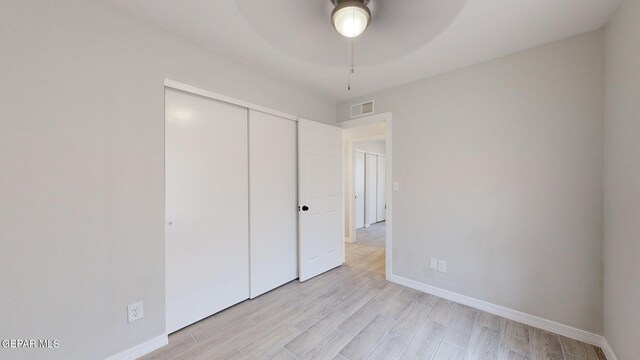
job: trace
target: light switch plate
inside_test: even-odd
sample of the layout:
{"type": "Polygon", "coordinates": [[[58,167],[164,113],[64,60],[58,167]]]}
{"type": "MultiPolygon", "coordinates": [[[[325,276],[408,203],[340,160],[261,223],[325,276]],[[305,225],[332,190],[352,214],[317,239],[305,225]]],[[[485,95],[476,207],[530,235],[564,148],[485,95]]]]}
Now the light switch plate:
{"type": "Polygon", "coordinates": [[[448,272],[447,271],[447,262],[442,260],[439,260],[438,263],[438,271],[444,273],[448,272]]]}
{"type": "Polygon", "coordinates": [[[435,270],[439,269],[438,268],[438,259],[434,258],[430,258],[430,269],[435,270]]]}

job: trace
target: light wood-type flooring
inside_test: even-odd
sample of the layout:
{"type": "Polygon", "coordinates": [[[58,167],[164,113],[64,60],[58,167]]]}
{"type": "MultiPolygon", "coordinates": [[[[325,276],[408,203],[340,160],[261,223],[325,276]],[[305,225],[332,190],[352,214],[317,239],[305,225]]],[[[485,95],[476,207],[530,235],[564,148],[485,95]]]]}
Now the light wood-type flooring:
{"type": "Polygon", "coordinates": [[[347,360],[370,359],[470,360],[479,359],[522,360],[604,360],[601,349],[560,336],[386,281],[385,277],[384,222],[358,231],[358,243],[346,245],[346,264],[306,282],[293,281],[254,300],[248,300],[170,335],[168,345],[142,359],[276,359],[280,360],[307,359],[347,360]]]}

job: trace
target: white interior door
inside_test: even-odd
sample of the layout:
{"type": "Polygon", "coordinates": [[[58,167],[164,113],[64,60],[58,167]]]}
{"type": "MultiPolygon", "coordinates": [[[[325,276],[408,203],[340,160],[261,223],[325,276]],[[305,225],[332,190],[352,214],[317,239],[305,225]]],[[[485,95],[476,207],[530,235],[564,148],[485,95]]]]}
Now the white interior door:
{"type": "Polygon", "coordinates": [[[386,177],[385,173],[386,157],[378,155],[377,164],[377,218],[377,222],[385,221],[386,217],[386,202],[385,181],[386,177]]]}
{"type": "Polygon", "coordinates": [[[368,153],[366,159],[366,207],[366,226],[377,222],[377,181],[378,177],[377,168],[377,161],[378,157],[377,155],[368,153]]]}
{"type": "Polygon", "coordinates": [[[166,113],[165,132],[166,220],[165,234],[166,270],[166,324],[168,334],[248,298],[249,293],[248,218],[248,172],[247,109],[166,88],[165,95],[166,113]]]}
{"type": "Polygon", "coordinates": [[[299,185],[299,220],[300,228],[299,275],[300,281],[304,281],[338,266],[342,265],[344,257],[343,226],[342,172],[341,141],[342,137],[341,128],[308,120],[300,119],[298,123],[299,185]]]}
{"type": "Polygon", "coordinates": [[[250,296],[253,298],[297,278],[298,274],[297,179],[297,127],[296,122],[260,112],[250,110],[249,115],[250,228],[250,296]]]}
{"type": "Polygon", "coordinates": [[[355,151],[355,166],[354,170],[355,192],[355,225],[356,229],[363,228],[365,224],[365,153],[363,152],[355,151]]]}

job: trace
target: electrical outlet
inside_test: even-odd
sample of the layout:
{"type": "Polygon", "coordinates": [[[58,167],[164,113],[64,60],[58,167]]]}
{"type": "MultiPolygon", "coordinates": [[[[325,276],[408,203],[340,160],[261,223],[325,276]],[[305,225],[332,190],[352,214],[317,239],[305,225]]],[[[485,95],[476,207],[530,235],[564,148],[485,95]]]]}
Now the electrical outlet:
{"type": "Polygon", "coordinates": [[[128,323],[130,323],[138,320],[142,318],[143,318],[144,314],[143,309],[143,302],[141,301],[136,303],[128,305],[127,309],[128,317],[128,323]]]}
{"type": "Polygon", "coordinates": [[[429,265],[431,270],[437,270],[438,268],[438,259],[434,258],[430,258],[430,265],[429,265]]]}
{"type": "Polygon", "coordinates": [[[439,272],[446,273],[447,271],[447,262],[442,260],[438,260],[438,270],[439,272]]]}

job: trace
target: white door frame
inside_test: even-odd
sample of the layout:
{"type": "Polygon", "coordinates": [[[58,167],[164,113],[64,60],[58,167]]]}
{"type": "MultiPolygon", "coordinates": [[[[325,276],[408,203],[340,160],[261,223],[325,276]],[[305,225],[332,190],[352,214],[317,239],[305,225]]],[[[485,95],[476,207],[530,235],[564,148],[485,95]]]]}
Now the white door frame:
{"type": "MultiPolygon", "coordinates": [[[[356,119],[339,122],[337,125],[344,129],[380,123],[385,123],[385,135],[386,159],[385,166],[386,172],[385,176],[386,180],[386,198],[387,208],[385,234],[386,260],[386,279],[390,281],[393,267],[392,264],[392,238],[393,216],[393,169],[392,165],[393,161],[392,150],[392,112],[386,112],[356,119]]],[[[355,239],[355,202],[352,195],[348,198],[349,206],[349,217],[348,238],[355,239]]],[[[344,194],[353,194],[355,190],[355,183],[353,170],[349,172],[349,189],[345,189],[344,194]]],[[[381,139],[377,136],[370,139],[359,139],[349,140],[349,164],[354,162],[352,149],[355,141],[381,139]]]]}
{"type": "MultiPolygon", "coordinates": [[[[363,172],[362,176],[363,184],[363,193],[366,194],[366,151],[363,151],[355,149],[354,152],[355,157],[359,153],[363,155],[363,172]]],[[[348,191],[344,191],[345,197],[352,196],[354,199],[354,214],[357,215],[357,192],[355,181],[356,175],[356,168],[355,164],[353,169],[354,175],[354,194],[349,194],[348,191]]],[[[359,199],[363,201],[362,212],[362,222],[364,228],[366,224],[366,204],[365,199],[363,194],[363,199],[359,199]]],[[[357,224],[357,220],[354,215],[354,227],[358,230],[357,224]]],[[[356,239],[354,238],[347,237],[350,242],[355,242],[356,239]]],[[[350,171],[347,171],[343,174],[350,175],[350,171]]],[[[356,160],[354,157],[354,163],[356,160]]],[[[346,232],[349,232],[348,228],[346,232]]],[[[350,148],[350,146],[347,147],[350,148]]]]}
{"type": "MultiPolygon", "coordinates": [[[[354,210],[344,214],[346,219],[344,227],[345,231],[345,242],[353,243],[357,242],[355,224],[355,200],[353,196],[355,192],[355,174],[354,170],[355,162],[355,152],[360,150],[356,150],[355,145],[357,142],[380,141],[385,141],[385,135],[373,135],[375,136],[356,137],[343,140],[343,163],[344,172],[347,182],[343,183],[345,198],[345,206],[350,209],[354,210]]],[[[379,155],[372,152],[362,151],[365,155],[365,164],[367,160],[366,154],[379,155]]],[[[366,219],[366,200],[365,203],[365,227],[368,227],[366,219]]],[[[366,176],[366,166],[365,168],[365,178],[366,176]]]]}

